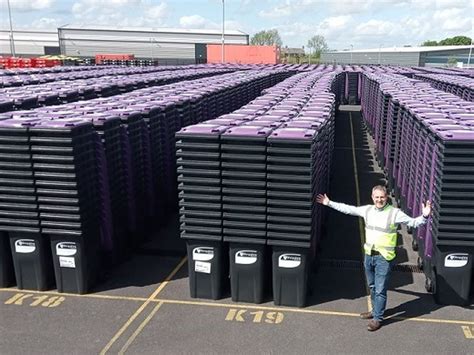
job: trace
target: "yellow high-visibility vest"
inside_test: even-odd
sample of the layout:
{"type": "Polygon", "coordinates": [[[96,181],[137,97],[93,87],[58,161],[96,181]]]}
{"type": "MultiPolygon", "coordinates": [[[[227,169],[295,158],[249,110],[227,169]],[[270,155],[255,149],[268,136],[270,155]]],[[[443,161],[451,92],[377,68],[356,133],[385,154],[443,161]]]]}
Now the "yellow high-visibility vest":
{"type": "Polygon", "coordinates": [[[375,206],[369,206],[367,209],[364,217],[365,221],[365,227],[366,241],[364,245],[364,250],[367,255],[370,255],[372,250],[378,251],[385,259],[389,261],[394,259],[396,255],[395,250],[397,243],[397,227],[394,223],[397,209],[390,205],[386,205],[382,210],[378,210],[375,206]]]}

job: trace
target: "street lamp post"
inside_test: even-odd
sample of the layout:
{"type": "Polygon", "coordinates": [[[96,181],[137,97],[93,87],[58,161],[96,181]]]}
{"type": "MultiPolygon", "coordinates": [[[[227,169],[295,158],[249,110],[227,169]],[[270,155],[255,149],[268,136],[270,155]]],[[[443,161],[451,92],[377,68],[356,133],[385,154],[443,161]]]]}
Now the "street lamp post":
{"type": "Polygon", "coordinates": [[[472,51],[473,41],[471,38],[471,43],[469,51],[467,66],[467,68],[470,68],[471,57],[472,51]]]}
{"type": "Polygon", "coordinates": [[[14,58],[16,56],[15,49],[14,39],[13,34],[13,30],[11,12],[10,1],[8,0],[7,1],[8,10],[9,14],[10,32],[10,43],[11,53],[14,58]]]}
{"type": "Polygon", "coordinates": [[[378,63],[380,66],[381,62],[381,44],[379,44],[378,59],[378,63]]]}
{"type": "Polygon", "coordinates": [[[221,62],[224,63],[225,59],[225,53],[224,49],[225,43],[225,0],[222,0],[222,29],[221,48],[221,62]]]}
{"type": "Polygon", "coordinates": [[[351,43],[350,48],[351,46],[350,59],[350,63],[352,66],[353,56],[353,46],[351,43]]]}

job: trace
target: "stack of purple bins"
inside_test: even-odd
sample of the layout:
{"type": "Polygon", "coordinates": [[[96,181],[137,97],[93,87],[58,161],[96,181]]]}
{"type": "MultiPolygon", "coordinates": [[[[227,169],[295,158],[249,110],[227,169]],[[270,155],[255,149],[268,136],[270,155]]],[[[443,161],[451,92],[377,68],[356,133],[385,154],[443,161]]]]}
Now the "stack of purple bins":
{"type": "Polygon", "coordinates": [[[273,286],[275,303],[302,306],[306,303],[308,269],[313,260],[322,216],[313,202],[315,194],[327,190],[329,168],[333,145],[335,97],[328,92],[337,75],[331,75],[329,79],[319,73],[310,80],[304,81],[308,74],[297,75],[265,91],[264,95],[231,114],[194,126],[183,128],[178,134],[178,164],[182,237],[188,241],[189,272],[191,297],[215,298],[222,296],[227,286],[225,277],[229,267],[232,300],[259,303],[265,299],[271,265],[269,255],[273,252],[273,286]],[[313,92],[307,91],[320,78],[323,85],[313,87],[313,92]],[[280,130],[282,135],[272,136],[280,130]],[[301,87],[294,87],[301,80],[301,87]],[[267,245],[273,246],[271,253],[267,245]]]}
{"type": "MultiPolygon", "coordinates": [[[[41,233],[40,238],[50,240],[51,246],[44,246],[44,254],[51,248],[58,292],[87,293],[94,283],[98,273],[100,240],[101,236],[110,242],[110,231],[99,229],[105,225],[100,220],[101,212],[105,207],[100,205],[102,192],[100,186],[107,177],[100,169],[98,158],[102,147],[92,124],[82,119],[70,118],[56,121],[44,120],[29,129],[31,145],[34,180],[40,219],[41,233]]],[[[21,268],[23,256],[13,250],[13,257],[21,268]]]]}
{"type": "Polygon", "coordinates": [[[52,282],[52,265],[50,265],[50,256],[49,245],[45,246],[47,242],[41,235],[38,204],[32,168],[32,161],[31,144],[29,134],[29,128],[38,123],[39,119],[20,118],[0,121],[0,258],[0,287],[7,287],[15,284],[15,273],[19,289],[25,288],[36,290],[45,290],[49,288],[52,282]],[[12,250],[18,256],[15,260],[15,268],[13,267],[12,250]]]}
{"type": "MultiPolygon", "coordinates": [[[[418,251],[419,257],[418,262],[425,272],[427,290],[433,292],[437,303],[467,305],[470,301],[470,291],[472,280],[474,245],[471,217],[474,213],[470,202],[473,186],[472,156],[474,152],[474,134],[471,111],[474,107],[454,96],[419,84],[414,81],[397,83],[398,78],[393,78],[392,86],[385,85],[385,95],[390,95],[390,101],[399,104],[395,132],[390,133],[395,143],[388,145],[390,137],[387,137],[384,149],[386,159],[393,155],[393,163],[387,166],[387,173],[391,176],[396,198],[399,199],[402,208],[411,215],[421,215],[421,201],[432,200],[433,213],[427,225],[414,232],[413,248],[418,251]]],[[[362,101],[367,109],[370,102],[370,98],[362,101]]],[[[387,122],[388,127],[395,122],[387,122]]],[[[381,80],[373,77],[372,80],[381,80]]]]}
{"type": "Polygon", "coordinates": [[[221,299],[227,290],[226,283],[228,272],[228,263],[225,251],[223,247],[221,181],[221,165],[220,156],[221,134],[225,132],[228,127],[212,124],[199,124],[184,128],[176,133],[177,161],[181,238],[185,239],[187,244],[190,293],[192,298],[221,299]]]}
{"type": "Polygon", "coordinates": [[[267,214],[266,206],[267,200],[266,162],[267,158],[267,139],[274,130],[270,127],[266,127],[254,119],[250,124],[232,127],[221,135],[221,165],[223,241],[229,244],[231,284],[231,293],[233,301],[260,303],[264,301],[269,280],[266,260],[267,214]],[[248,271],[251,264],[251,272],[248,271]]]}

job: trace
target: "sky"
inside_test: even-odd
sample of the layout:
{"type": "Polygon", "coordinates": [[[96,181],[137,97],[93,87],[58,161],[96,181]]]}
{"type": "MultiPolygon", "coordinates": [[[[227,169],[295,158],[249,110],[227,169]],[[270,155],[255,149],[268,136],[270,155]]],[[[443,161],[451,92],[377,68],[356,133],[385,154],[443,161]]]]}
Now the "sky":
{"type": "MultiPolygon", "coordinates": [[[[427,40],[439,40],[457,35],[473,36],[474,0],[261,0],[225,0],[225,28],[243,31],[251,36],[261,30],[277,29],[285,47],[307,47],[308,40],[315,35],[323,35],[329,48],[336,50],[399,47],[408,45],[417,46],[427,40]]],[[[158,1],[148,0],[10,0],[13,29],[47,29],[56,30],[59,26],[67,24],[82,25],[102,25],[134,27],[205,29],[222,29],[223,0],[197,0],[193,1],[177,0],[158,1]]],[[[1,10],[1,29],[9,29],[7,5],[7,0],[0,0],[1,10]]]]}

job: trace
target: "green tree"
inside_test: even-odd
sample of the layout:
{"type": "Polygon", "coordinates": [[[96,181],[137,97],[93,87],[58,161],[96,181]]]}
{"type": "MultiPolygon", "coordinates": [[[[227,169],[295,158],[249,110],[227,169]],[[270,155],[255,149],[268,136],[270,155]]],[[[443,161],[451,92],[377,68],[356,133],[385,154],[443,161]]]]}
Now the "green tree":
{"type": "Polygon", "coordinates": [[[439,41],[439,42],[432,40],[425,41],[422,45],[423,46],[438,46],[459,45],[470,45],[471,43],[471,38],[466,36],[455,36],[453,37],[444,39],[439,41]]]}
{"type": "Polygon", "coordinates": [[[252,45],[271,45],[282,46],[282,41],[280,36],[278,32],[278,30],[274,29],[272,30],[264,30],[259,32],[252,36],[250,43],[252,45]]]}
{"type": "Polygon", "coordinates": [[[450,67],[452,67],[456,66],[458,61],[456,57],[449,57],[447,61],[447,65],[450,67]]]}
{"type": "Polygon", "coordinates": [[[438,46],[438,42],[434,40],[428,40],[424,42],[423,42],[421,46],[438,46]]]}
{"type": "Polygon", "coordinates": [[[308,40],[307,47],[310,48],[310,55],[314,54],[317,59],[319,59],[321,55],[321,53],[328,50],[328,47],[326,42],[324,36],[318,35],[314,36],[308,40]]]}
{"type": "Polygon", "coordinates": [[[471,38],[470,38],[466,36],[454,36],[456,37],[448,38],[444,39],[439,42],[439,45],[470,45],[471,43],[471,38]]]}

